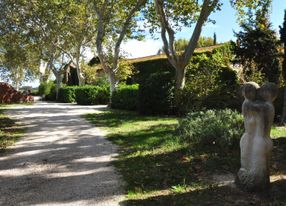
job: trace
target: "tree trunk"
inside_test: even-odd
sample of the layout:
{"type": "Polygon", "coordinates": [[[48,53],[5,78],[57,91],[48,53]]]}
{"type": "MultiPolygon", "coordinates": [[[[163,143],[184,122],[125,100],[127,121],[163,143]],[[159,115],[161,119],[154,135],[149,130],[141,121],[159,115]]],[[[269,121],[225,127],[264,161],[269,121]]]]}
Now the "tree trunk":
{"type": "Polygon", "coordinates": [[[174,110],[178,110],[179,106],[180,105],[181,101],[180,95],[182,90],[184,89],[185,85],[185,75],[186,71],[185,67],[176,67],[175,83],[174,100],[174,105],[176,109],[174,110]]]}
{"type": "Polygon", "coordinates": [[[77,48],[76,59],[76,68],[78,80],[78,85],[81,86],[83,85],[83,80],[81,75],[80,62],[80,48],[82,47],[78,46],[77,48]]]}
{"type": "Polygon", "coordinates": [[[18,92],[20,88],[19,83],[18,81],[15,81],[15,88],[18,92]]]}
{"type": "Polygon", "coordinates": [[[186,71],[185,67],[177,67],[176,70],[176,75],[175,77],[176,83],[175,87],[176,91],[182,90],[185,86],[185,75],[186,71]]]}
{"type": "Polygon", "coordinates": [[[108,77],[109,75],[110,89],[110,93],[109,104],[111,107],[112,101],[112,96],[114,92],[115,92],[118,85],[118,80],[117,80],[114,72],[112,71],[110,71],[108,77]]]}
{"type": "Polygon", "coordinates": [[[83,82],[81,76],[81,72],[79,64],[79,58],[77,58],[76,61],[76,68],[78,80],[78,85],[81,86],[83,85],[83,82]]]}
{"type": "Polygon", "coordinates": [[[56,75],[56,100],[58,100],[59,90],[61,87],[61,80],[62,82],[61,76],[62,76],[61,72],[56,72],[55,77],[56,75]]]}
{"type": "Polygon", "coordinates": [[[109,75],[110,88],[110,92],[111,94],[116,90],[118,83],[118,82],[114,73],[115,72],[110,72],[109,75]]]}

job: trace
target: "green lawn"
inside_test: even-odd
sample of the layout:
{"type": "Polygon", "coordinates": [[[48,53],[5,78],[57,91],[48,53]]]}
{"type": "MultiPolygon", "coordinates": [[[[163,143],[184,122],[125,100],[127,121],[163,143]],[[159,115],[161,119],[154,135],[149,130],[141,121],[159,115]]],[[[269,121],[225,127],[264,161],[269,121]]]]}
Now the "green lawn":
{"type": "Polygon", "coordinates": [[[11,145],[20,137],[21,137],[24,131],[24,129],[18,125],[17,125],[15,121],[9,118],[7,115],[3,114],[4,110],[9,106],[5,105],[0,105],[0,151],[2,151],[6,148],[11,145]]]}
{"type": "MultiPolygon", "coordinates": [[[[121,173],[126,182],[127,200],[121,204],[131,206],[146,205],[150,206],[171,205],[221,205],[245,204],[256,203],[253,205],[259,205],[255,196],[238,191],[234,191],[228,187],[219,185],[218,183],[211,181],[213,174],[235,174],[239,167],[239,148],[231,154],[220,156],[210,156],[203,154],[193,155],[187,145],[181,142],[176,132],[178,121],[176,118],[168,117],[157,117],[139,116],[134,113],[118,111],[109,111],[102,113],[86,115],[86,118],[97,126],[108,132],[108,138],[120,147],[118,160],[115,161],[115,165],[121,173]],[[223,204],[217,203],[223,201],[223,204]]],[[[282,150],[286,149],[286,138],[277,138],[282,136],[286,136],[286,129],[277,127],[272,132],[276,138],[274,142],[275,148],[274,155],[275,167],[281,169],[286,172],[285,164],[286,160],[283,156],[282,150]]],[[[279,195],[274,197],[282,201],[279,195]]]]}

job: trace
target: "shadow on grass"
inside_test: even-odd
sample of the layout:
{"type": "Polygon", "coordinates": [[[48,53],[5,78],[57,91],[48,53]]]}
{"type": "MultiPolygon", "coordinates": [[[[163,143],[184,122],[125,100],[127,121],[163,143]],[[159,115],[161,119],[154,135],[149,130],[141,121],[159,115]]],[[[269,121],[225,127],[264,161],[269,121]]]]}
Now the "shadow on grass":
{"type": "Polygon", "coordinates": [[[6,148],[11,145],[18,139],[19,139],[24,131],[24,128],[22,127],[18,127],[20,126],[16,124],[15,120],[11,119],[5,115],[3,113],[4,110],[0,109],[0,152],[3,152],[5,148],[6,148]]]}
{"type": "Polygon", "coordinates": [[[154,120],[158,119],[156,117],[146,116],[140,116],[136,113],[135,112],[117,111],[106,111],[108,112],[100,113],[95,115],[93,114],[89,114],[85,115],[85,118],[94,124],[98,127],[107,127],[111,128],[114,127],[118,127],[122,125],[122,124],[135,123],[133,122],[146,121],[154,120]]]}
{"type": "MultiPolygon", "coordinates": [[[[120,146],[120,156],[114,163],[120,171],[126,183],[126,189],[130,195],[130,199],[122,202],[122,205],[133,206],[147,205],[154,206],[164,205],[168,206],[179,205],[262,205],[273,204],[280,205],[285,202],[285,181],[282,180],[272,183],[272,192],[268,198],[260,197],[255,194],[245,193],[231,186],[223,186],[219,187],[213,180],[213,174],[236,174],[240,166],[240,162],[239,145],[232,150],[221,154],[191,154],[190,150],[180,140],[175,130],[177,124],[165,121],[169,118],[139,116],[135,113],[117,112],[108,112],[94,115],[89,115],[86,117],[97,126],[107,128],[110,132],[109,139],[120,146]],[[175,192],[171,189],[179,185],[186,185],[189,189],[181,193],[175,192]],[[152,120],[152,124],[147,122],[152,120]]],[[[274,140],[273,159],[272,174],[286,174],[286,138],[279,138],[274,140]]]]}
{"type": "Polygon", "coordinates": [[[217,186],[204,189],[200,190],[197,190],[179,194],[172,193],[172,194],[157,196],[144,199],[131,200],[127,200],[121,203],[121,205],[136,206],[155,206],[159,205],[178,206],[202,206],[206,205],[210,206],[234,206],[251,205],[260,206],[265,205],[269,206],[271,205],[282,206],[286,205],[286,198],[285,194],[286,188],[286,180],[275,181],[271,186],[272,188],[269,195],[256,194],[252,193],[247,193],[237,189],[234,185],[220,186],[222,187],[217,186]]]}

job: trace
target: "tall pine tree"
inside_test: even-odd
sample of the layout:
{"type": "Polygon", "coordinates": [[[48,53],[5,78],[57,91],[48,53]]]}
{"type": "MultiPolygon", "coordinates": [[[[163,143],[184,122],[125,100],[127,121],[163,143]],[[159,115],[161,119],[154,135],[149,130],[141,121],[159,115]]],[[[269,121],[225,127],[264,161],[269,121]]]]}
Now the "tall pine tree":
{"type": "Polygon", "coordinates": [[[250,20],[241,25],[242,29],[239,33],[236,33],[238,44],[235,50],[237,57],[238,61],[243,67],[244,81],[257,81],[260,83],[266,81],[278,83],[279,75],[279,58],[278,60],[279,53],[278,49],[279,43],[275,31],[272,30],[270,22],[268,21],[269,9],[269,5],[265,4],[265,5],[262,9],[257,11],[255,19],[250,18],[250,20]]]}

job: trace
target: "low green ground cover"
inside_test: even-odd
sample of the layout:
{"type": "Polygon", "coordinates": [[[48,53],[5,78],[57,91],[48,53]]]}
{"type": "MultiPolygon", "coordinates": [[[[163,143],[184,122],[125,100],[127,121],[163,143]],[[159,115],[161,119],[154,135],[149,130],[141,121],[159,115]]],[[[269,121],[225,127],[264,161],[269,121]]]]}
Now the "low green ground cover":
{"type": "MultiPolygon", "coordinates": [[[[235,174],[239,167],[239,146],[231,152],[226,155],[221,155],[202,153],[193,153],[186,141],[181,141],[177,133],[178,119],[171,117],[161,117],[139,116],[135,113],[118,111],[107,111],[102,113],[86,115],[86,118],[97,126],[108,132],[108,137],[111,141],[119,146],[119,156],[115,164],[126,182],[127,200],[123,202],[123,205],[132,206],[147,205],[149,206],[172,205],[246,205],[250,204],[255,205],[260,205],[264,202],[273,203],[273,198],[261,200],[252,194],[247,194],[240,191],[231,189],[227,186],[223,186],[213,180],[213,174],[235,174]]],[[[286,139],[280,136],[286,136],[286,129],[276,127],[272,132],[275,137],[274,143],[273,168],[271,168],[271,174],[286,174],[286,159],[282,152],[286,149],[286,139]]],[[[281,202],[286,201],[279,193],[275,193],[275,201],[281,202]]]]}
{"type": "Polygon", "coordinates": [[[11,145],[20,137],[21,137],[24,131],[24,129],[18,125],[17,125],[15,121],[11,119],[6,115],[3,113],[6,108],[7,110],[8,106],[6,105],[0,105],[0,151],[2,151],[6,148],[11,145]]]}

